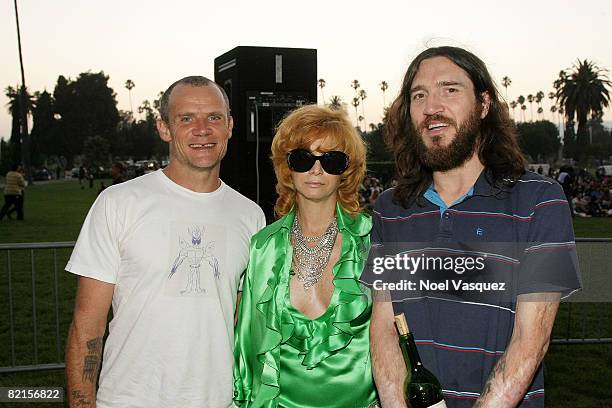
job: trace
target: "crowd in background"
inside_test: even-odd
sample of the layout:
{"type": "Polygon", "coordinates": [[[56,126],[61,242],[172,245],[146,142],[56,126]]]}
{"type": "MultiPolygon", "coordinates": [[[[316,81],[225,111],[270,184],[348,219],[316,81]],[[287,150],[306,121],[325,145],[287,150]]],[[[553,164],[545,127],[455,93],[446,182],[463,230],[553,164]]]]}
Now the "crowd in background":
{"type": "MultiPolygon", "coordinates": [[[[576,169],[571,166],[563,166],[557,170],[550,168],[543,171],[542,167],[530,170],[543,174],[558,181],[562,186],[568,200],[571,204],[573,216],[584,217],[599,217],[612,216],[612,176],[598,172],[594,175],[584,169],[576,169]]],[[[396,182],[393,178],[386,179],[369,172],[364,179],[360,191],[360,202],[363,209],[371,209],[379,195],[385,190],[394,186],[396,182]]],[[[114,162],[110,173],[113,185],[141,175],[155,169],[146,169],[141,166],[127,165],[121,162],[114,162]]],[[[83,189],[88,182],[91,189],[93,186],[94,172],[81,165],[78,169],[78,179],[83,189]]],[[[100,183],[100,192],[107,187],[104,183],[100,183]]],[[[68,174],[65,178],[71,178],[68,174]]]]}
{"type": "Polygon", "coordinates": [[[601,173],[593,175],[585,169],[577,170],[572,167],[568,166],[559,169],[556,179],[562,186],[567,197],[571,204],[574,216],[583,217],[591,217],[612,216],[612,177],[601,173]]]}
{"type": "MultiPolygon", "coordinates": [[[[550,168],[546,172],[541,168],[532,170],[556,180],[561,184],[568,200],[571,204],[573,216],[582,217],[599,217],[612,216],[612,177],[599,172],[594,175],[584,169],[579,170],[569,166],[564,166],[557,170],[550,168]]],[[[360,192],[360,201],[363,208],[371,209],[379,195],[385,190],[395,185],[395,179],[384,180],[372,174],[367,174],[364,180],[360,192]]]]}

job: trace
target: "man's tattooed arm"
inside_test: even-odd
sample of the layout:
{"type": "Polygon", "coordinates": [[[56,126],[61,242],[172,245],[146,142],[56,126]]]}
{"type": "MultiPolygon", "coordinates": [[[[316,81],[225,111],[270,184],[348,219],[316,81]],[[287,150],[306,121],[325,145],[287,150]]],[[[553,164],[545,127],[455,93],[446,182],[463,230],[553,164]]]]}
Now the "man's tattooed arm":
{"type": "Polygon", "coordinates": [[[93,406],[91,400],[83,393],[79,390],[73,390],[70,395],[70,401],[71,407],[84,407],[82,408],[88,407],[88,408],[93,406]]]}
{"type": "Polygon", "coordinates": [[[69,331],[66,355],[67,395],[70,408],[95,407],[96,401],[96,389],[98,373],[100,368],[103,345],[103,338],[106,328],[108,314],[114,289],[114,285],[87,278],[80,277],[73,320],[69,331]]]}
{"type": "Polygon", "coordinates": [[[82,379],[83,382],[88,382],[95,383],[97,379],[99,365],[100,363],[102,350],[103,340],[102,336],[94,339],[90,340],[86,343],[87,347],[88,353],[84,358],[83,366],[82,379]]]}
{"type": "Polygon", "coordinates": [[[474,407],[505,408],[516,407],[523,399],[541,363],[548,348],[551,332],[559,303],[559,294],[531,294],[519,296],[516,312],[513,333],[509,344],[504,354],[496,364],[474,407]]]}

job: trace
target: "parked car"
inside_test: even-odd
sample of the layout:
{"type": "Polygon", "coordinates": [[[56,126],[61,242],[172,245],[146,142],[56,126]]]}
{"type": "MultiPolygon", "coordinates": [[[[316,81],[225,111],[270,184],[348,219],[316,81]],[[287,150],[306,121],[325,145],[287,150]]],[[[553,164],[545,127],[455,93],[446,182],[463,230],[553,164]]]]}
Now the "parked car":
{"type": "Polygon", "coordinates": [[[52,179],[52,174],[45,168],[41,168],[43,169],[34,170],[32,176],[34,181],[47,181],[52,179]]]}

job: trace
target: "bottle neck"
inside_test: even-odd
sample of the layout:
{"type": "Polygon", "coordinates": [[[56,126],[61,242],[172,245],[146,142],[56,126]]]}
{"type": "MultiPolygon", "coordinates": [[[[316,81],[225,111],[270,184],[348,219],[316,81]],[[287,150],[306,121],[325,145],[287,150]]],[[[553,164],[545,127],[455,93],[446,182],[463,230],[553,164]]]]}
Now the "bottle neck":
{"type": "Polygon", "coordinates": [[[406,365],[409,370],[415,371],[418,367],[422,366],[421,360],[415,343],[414,338],[412,333],[407,333],[409,334],[399,336],[400,342],[400,346],[406,365]]]}

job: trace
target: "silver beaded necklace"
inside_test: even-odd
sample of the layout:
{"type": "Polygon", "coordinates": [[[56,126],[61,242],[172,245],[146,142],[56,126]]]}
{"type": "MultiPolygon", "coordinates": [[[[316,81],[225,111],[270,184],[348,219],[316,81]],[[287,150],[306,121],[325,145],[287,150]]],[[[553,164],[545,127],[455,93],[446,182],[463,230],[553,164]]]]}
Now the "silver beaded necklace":
{"type": "Polygon", "coordinates": [[[305,290],[309,289],[320,281],[324,270],[330,258],[338,231],[337,223],[335,217],[323,234],[319,236],[306,237],[303,233],[296,214],[291,231],[293,239],[293,247],[294,247],[292,264],[298,278],[303,285],[305,290]],[[318,242],[314,247],[310,247],[308,243],[318,242]]]}

